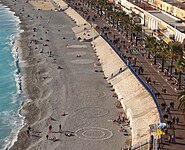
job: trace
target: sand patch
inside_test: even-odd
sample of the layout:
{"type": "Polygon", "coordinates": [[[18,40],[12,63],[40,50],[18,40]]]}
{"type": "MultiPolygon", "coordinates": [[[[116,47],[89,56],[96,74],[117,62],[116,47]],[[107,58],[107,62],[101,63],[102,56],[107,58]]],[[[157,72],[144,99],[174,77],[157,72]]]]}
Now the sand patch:
{"type": "Polygon", "coordinates": [[[40,0],[42,1],[29,1],[30,4],[37,9],[46,10],[54,10],[55,8],[53,4],[49,1],[44,1],[40,0]]]}

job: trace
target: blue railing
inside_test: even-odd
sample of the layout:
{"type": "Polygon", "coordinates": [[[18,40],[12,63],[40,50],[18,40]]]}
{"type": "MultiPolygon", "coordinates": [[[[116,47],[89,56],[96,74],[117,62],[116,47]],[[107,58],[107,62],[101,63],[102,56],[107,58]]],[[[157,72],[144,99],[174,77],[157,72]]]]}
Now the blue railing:
{"type": "Polygon", "coordinates": [[[127,62],[123,57],[118,51],[116,47],[103,35],[100,36],[113,48],[114,52],[115,51],[125,64],[127,64],[128,67],[131,71],[137,78],[140,82],[146,89],[151,95],[155,102],[160,116],[160,121],[162,121],[162,112],[160,108],[160,106],[157,99],[156,98],[155,94],[153,92],[147,84],[143,80],[135,71],[127,62]]]}

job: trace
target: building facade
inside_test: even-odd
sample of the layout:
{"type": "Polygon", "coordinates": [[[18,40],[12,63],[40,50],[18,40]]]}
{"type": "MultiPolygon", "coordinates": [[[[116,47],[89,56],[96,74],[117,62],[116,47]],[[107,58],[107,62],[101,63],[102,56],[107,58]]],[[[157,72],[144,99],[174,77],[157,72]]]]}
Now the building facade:
{"type": "MultiPolygon", "coordinates": [[[[115,0],[115,3],[121,7],[125,12],[129,13],[133,12],[137,14],[141,17],[141,24],[154,31],[153,34],[158,40],[162,40],[168,44],[171,41],[177,41],[181,42],[184,46],[185,48],[185,35],[183,31],[185,31],[185,25],[182,23],[178,23],[179,19],[165,12],[154,8],[148,5],[148,3],[144,2],[139,2],[123,0],[115,0]]],[[[150,3],[156,3],[164,9],[167,9],[172,10],[172,6],[171,8],[169,4],[163,6],[163,3],[161,6],[161,4],[160,0],[150,0],[150,3]]],[[[185,14],[185,13],[183,14],[184,16],[185,14]]]]}

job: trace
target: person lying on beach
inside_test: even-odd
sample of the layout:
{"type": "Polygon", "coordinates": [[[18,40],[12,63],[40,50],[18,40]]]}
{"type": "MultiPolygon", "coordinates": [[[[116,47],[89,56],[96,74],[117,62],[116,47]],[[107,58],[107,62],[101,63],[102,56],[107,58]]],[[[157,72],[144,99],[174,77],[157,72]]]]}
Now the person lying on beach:
{"type": "Polygon", "coordinates": [[[72,133],[65,133],[65,135],[69,137],[74,136],[72,133]]]}
{"type": "Polygon", "coordinates": [[[77,55],[77,57],[81,57],[81,55],[77,55]]]}
{"type": "Polygon", "coordinates": [[[60,66],[58,66],[57,69],[64,69],[60,66]]]}
{"type": "Polygon", "coordinates": [[[63,113],[62,111],[61,116],[63,116],[67,115],[64,111],[63,113]]]}
{"type": "Polygon", "coordinates": [[[55,121],[57,120],[55,119],[54,118],[50,116],[50,120],[55,121]]]}
{"type": "Polygon", "coordinates": [[[56,142],[57,140],[55,136],[51,139],[53,142],[56,142]]]}
{"type": "Polygon", "coordinates": [[[27,129],[30,131],[32,130],[30,129],[32,129],[29,125],[27,129]]]}
{"type": "Polygon", "coordinates": [[[52,125],[51,124],[48,128],[48,129],[50,133],[52,129],[52,125]]]}
{"type": "Polygon", "coordinates": [[[126,132],[126,131],[123,127],[122,125],[119,130],[121,132],[126,132]]]}
{"type": "Polygon", "coordinates": [[[26,131],[28,136],[30,136],[30,131],[27,129],[26,131]]]}

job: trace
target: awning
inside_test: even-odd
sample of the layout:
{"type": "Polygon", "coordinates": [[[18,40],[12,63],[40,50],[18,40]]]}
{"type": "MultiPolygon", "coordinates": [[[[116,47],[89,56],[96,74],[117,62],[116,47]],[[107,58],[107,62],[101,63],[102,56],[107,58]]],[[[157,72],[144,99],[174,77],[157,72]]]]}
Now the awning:
{"type": "Polygon", "coordinates": [[[162,36],[163,34],[159,31],[153,31],[154,34],[158,36],[162,36]]]}
{"type": "Polygon", "coordinates": [[[167,44],[172,41],[170,38],[165,38],[163,41],[167,44]]]}
{"type": "Polygon", "coordinates": [[[113,3],[115,1],[111,0],[107,0],[107,3],[113,3]]]}
{"type": "Polygon", "coordinates": [[[166,30],[167,28],[167,27],[161,24],[158,24],[158,28],[161,30],[166,30]]]}

